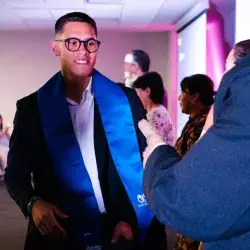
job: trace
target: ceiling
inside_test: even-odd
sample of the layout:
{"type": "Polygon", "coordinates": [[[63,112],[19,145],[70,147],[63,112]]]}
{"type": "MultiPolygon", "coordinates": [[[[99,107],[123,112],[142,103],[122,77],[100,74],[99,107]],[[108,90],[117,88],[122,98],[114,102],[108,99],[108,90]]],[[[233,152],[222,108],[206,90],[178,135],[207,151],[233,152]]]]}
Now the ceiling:
{"type": "Polygon", "coordinates": [[[124,30],[128,29],[145,30],[167,30],[173,28],[173,24],[186,14],[192,7],[201,0],[0,0],[0,30],[21,29],[52,29],[56,20],[61,16],[69,12],[75,11],[79,11],[87,13],[96,20],[99,29],[115,29],[124,30]]]}

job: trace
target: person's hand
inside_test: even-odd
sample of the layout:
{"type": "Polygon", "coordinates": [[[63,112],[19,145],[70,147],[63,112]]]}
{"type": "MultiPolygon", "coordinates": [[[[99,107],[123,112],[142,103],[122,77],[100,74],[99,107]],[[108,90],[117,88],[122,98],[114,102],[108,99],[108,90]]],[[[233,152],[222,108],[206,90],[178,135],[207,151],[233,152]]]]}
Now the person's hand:
{"type": "Polygon", "coordinates": [[[131,240],[132,242],[133,238],[133,235],[132,230],[129,224],[125,222],[119,222],[116,227],[115,230],[113,237],[111,241],[112,244],[116,243],[122,238],[127,240],[131,240]]]}
{"type": "Polygon", "coordinates": [[[143,119],[138,123],[139,128],[146,138],[148,146],[146,148],[143,154],[143,164],[145,167],[148,158],[152,152],[152,151],[156,145],[161,144],[165,144],[163,140],[160,136],[153,128],[149,123],[147,120],[143,119]]]}
{"type": "Polygon", "coordinates": [[[68,216],[64,214],[55,206],[42,200],[38,200],[34,202],[31,212],[33,220],[37,228],[38,228],[42,235],[50,236],[54,237],[67,238],[66,232],[64,230],[57,221],[55,217],[62,219],[66,219],[69,217],[68,216]]]}

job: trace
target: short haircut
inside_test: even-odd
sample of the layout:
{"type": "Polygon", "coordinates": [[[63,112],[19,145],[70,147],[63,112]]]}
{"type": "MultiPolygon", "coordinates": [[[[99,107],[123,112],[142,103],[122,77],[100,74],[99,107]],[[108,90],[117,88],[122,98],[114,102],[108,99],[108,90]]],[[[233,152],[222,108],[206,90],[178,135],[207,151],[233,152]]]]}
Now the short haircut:
{"type": "Polygon", "coordinates": [[[139,66],[142,72],[145,73],[149,71],[150,65],[150,59],[149,55],[144,51],[142,50],[132,50],[131,52],[132,56],[133,54],[134,60],[139,66]]]}
{"type": "Polygon", "coordinates": [[[188,90],[190,94],[198,93],[199,95],[200,101],[206,106],[210,106],[213,104],[214,100],[214,94],[215,96],[214,88],[214,84],[212,80],[206,75],[202,74],[197,74],[187,77],[185,77],[181,82],[181,89],[184,93],[187,89],[188,90]]]}
{"type": "Polygon", "coordinates": [[[152,91],[151,92],[150,96],[149,96],[153,103],[158,104],[163,104],[164,96],[164,87],[162,77],[156,72],[148,72],[139,77],[135,81],[133,85],[134,88],[146,90],[144,89],[148,88],[152,91]]]}
{"type": "Polygon", "coordinates": [[[239,42],[236,44],[235,45],[233,49],[234,49],[234,56],[236,60],[237,60],[245,56],[250,53],[250,39],[249,39],[247,40],[246,40],[239,42]]]}
{"type": "Polygon", "coordinates": [[[88,23],[94,30],[96,37],[97,35],[97,26],[95,20],[91,18],[91,17],[84,13],[80,12],[72,12],[67,14],[66,14],[61,17],[56,21],[55,26],[55,34],[61,33],[63,30],[64,25],[70,22],[77,22],[88,23]]]}

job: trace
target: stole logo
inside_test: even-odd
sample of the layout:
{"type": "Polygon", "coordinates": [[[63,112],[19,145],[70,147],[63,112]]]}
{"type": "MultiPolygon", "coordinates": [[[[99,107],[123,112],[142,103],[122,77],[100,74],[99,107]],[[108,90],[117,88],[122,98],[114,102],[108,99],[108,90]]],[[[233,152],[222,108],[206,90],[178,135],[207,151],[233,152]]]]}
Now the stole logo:
{"type": "Polygon", "coordinates": [[[146,199],[145,195],[143,193],[142,195],[138,194],[137,197],[137,199],[139,203],[138,207],[143,207],[148,205],[146,199]]]}

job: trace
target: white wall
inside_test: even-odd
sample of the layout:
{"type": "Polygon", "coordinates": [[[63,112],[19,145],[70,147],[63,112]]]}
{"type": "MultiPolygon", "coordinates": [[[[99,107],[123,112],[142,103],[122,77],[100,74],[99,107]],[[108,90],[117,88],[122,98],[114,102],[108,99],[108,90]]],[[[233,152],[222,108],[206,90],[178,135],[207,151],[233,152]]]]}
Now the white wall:
{"type": "Polygon", "coordinates": [[[249,13],[250,5],[250,1],[248,0],[236,0],[236,23],[235,28],[236,26],[235,37],[235,41],[236,43],[241,41],[243,40],[250,39],[250,34],[249,25],[250,17],[249,13]]]}
{"type": "MultiPolygon", "coordinates": [[[[181,94],[181,90],[180,83],[185,77],[195,74],[206,74],[206,40],[207,16],[205,12],[204,14],[197,19],[178,34],[178,40],[179,44],[178,49],[178,74],[177,81],[178,79],[177,88],[177,98],[181,94]]],[[[180,105],[177,105],[177,138],[181,135],[182,130],[188,120],[189,116],[182,113],[180,105]]]]}
{"type": "MultiPolygon", "coordinates": [[[[217,11],[222,15],[224,22],[224,37],[225,41],[227,44],[229,49],[230,49],[234,46],[235,42],[235,38],[236,18],[236,1],[234,0],[230,0],[227,4],[221,0],[224,4],[218,3],[216,3],[216,0],[214,0],[217,11]]],[[[241,1],[243,0],[239,0],[241,1]]]]}
{"type": "MultiPolygon", "coordinates": [[[[59,59],[52,55],[49,48],[49,41],[53,36],[53,32],[45,31],[40,32],[36,31],[19,31],[11,32],[0,32],[0,113],[4,116],[5,123],[13,121],[14,114],[16,109],[15,105],[17,100],[35,91],[47,81],[59,68],[59,59]]],[[[152,63],[151,70],[157,71],[163,76],[166,88],[169,88],[173,79],[172,70],[172,42],[170,32],[154,33],[124,33],[105,31],[101,31],[98,38],[102,41],[99,53],[96,68],[115,81],[123,81],[123,60],[126,53],[132,49],[143,49],[149,53],[152,63]]],[[[170,99],[171,101],[171,90],[169,90],[170,99]]]]}

